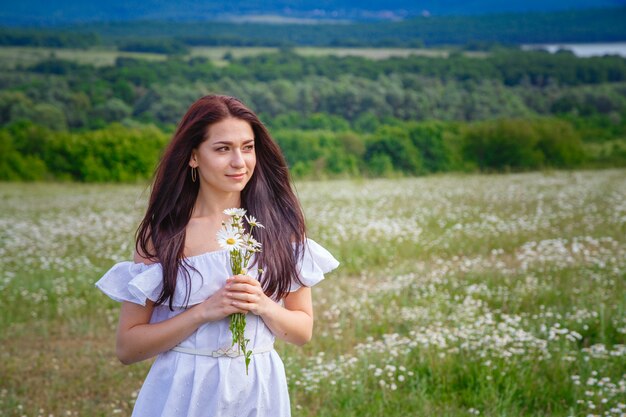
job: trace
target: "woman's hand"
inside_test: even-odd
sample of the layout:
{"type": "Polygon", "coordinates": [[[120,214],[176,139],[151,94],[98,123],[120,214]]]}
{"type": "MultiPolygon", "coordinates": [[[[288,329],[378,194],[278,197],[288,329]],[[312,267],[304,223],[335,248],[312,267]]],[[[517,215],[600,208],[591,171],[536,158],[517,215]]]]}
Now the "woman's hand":
{"type": "Polygon", "coordinates": [[[273,301],[265,295],[259,281],[247,275],[236,275],[227,279],[225,289],[233,307],[243,310],[243,312],[249,312],[260,316],[265,314],[273,301]]]}
{"type": "Polygon", "coordinates": [[[265,295],[259,281],[247,275],[237,275],[226,279],[226,285],[202,303],[195,306],[191,309],[199,308],[203,322],[219,320],[233,313],[246,313],[250,312],[260,317],[276,337],[291,343],[302,345],[311,339],[313,327],[313,313],[310,288],[304,287],[294,292],[289,293],[284,299],[284,307],[265,295]]]}
{"type": "Polygon", "coordinates": [[[229,316],[230,315],[236,313],[247,313],[247,310],[242,309],[233,303],[233,299],[230,294],[227,288],[223,287],[208,298],[203,302],[193,307],[195,309],[199,312],[202,322],[208,322],[217,321],[229,316]]]}

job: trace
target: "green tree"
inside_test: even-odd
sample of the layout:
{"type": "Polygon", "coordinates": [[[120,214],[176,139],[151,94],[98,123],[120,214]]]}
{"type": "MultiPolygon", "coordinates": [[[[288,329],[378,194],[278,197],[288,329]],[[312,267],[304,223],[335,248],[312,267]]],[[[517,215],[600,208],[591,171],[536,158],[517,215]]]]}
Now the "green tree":
{"type": "Polygon", "coordinates": [[[544,154],[537,146],[540,138],[530,122],[522,120],[503,120],[476,123],[469,126],[465,133],[465,143],[464,150],[467,158],[476,162],[480,169],[487,170],[491,169],[500,170],[511,168],[516,169],[528,169],[540,167],[544,161],[544,154]]]}
{"type": "Polygon", "coordinates": [[[401,127],[389,126],[383,126],[376,131],[367,145],[365,156],[366,161],[370,166],[373,158],[381,159],[380,155],[388,155],[393,165],[394,170],[408,174],[420,174],[424,172],[422,157],[419,150],[413,143],[406,129],[401,127]]]}

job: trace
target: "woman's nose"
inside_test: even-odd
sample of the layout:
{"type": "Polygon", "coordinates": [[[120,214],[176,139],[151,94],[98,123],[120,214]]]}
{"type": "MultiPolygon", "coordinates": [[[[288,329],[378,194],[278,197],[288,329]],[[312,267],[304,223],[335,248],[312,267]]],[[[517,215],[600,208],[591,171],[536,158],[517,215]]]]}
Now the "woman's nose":
{"type": "Polygon", "coordinates": [[[245,166],[245,164],[241,150],[237,149],[235,149],[232,154],[231,163],[232,167],[241,167],[245,166]]]}

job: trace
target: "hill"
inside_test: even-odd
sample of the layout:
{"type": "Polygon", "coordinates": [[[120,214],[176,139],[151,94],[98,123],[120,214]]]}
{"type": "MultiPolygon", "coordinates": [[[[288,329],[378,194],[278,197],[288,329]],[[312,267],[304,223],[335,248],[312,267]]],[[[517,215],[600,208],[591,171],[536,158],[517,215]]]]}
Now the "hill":
{"type": "Polygon", "coordinates": [[[105,2],[89,1],[61,0],[52,2],[40,0],[24,0],[19,2],[3,1],[0,13],[0,24],[21,26],[26,25],[53,25],[84,22],[113,21],[124,21],[141,19],[187,21],[232,19],[247,16],[270,15],[287,18],[334,20],[398,20],[425,14],[434,16],[449,15],[468,15],[527,12],[531,11],[544,12],[564,10],[575,10],[596,7],[613,7],[626,5],[625,0],[556,0],[552,1],[530,0],[523,2],[504,2],[496,0],[478,0],[474,1],[444,0],[440,1],[376,0],[359,1],[351,0],[270,0],[261,2],[257,0],[245,0],[234,2],[200,2],[192,0],[182,0],[175,2],[156,0],[135,1],[113,0],[105,2]]]}
{"type": "Polygon", "coordinates": [[[0,45],[67,47],[86,47],[99,44],[114,45],[125,51],[165,53],[169,54],[186,53],[189,46],[307,46],[344,47],[415,47],[445,45],[469,45],[473,48],[488,48],[494,44],[512,44],[582,42],[613,42],[626,40],[626,7],[569,11],[496,14],[475,16],[420,16],[396,22],[385,21],[344,24],[266,24],[256,23],[145,21],[86,23],[50,28],[0,28],[0,45]]]}

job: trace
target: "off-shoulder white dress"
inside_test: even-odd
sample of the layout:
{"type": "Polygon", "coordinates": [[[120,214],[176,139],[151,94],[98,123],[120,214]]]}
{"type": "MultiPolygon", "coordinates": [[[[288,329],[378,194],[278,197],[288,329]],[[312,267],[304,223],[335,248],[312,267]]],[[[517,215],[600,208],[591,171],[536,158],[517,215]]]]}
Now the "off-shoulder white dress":
{"type": "MultiPolygon", "coordinates": [[[[273,348],[275,337],[260,317],[248,313],[245,335],[250,340],[248,347],[260,353],[253,353],[247,376],[243,356],[232,357],[220,354],[220,349],[229,349],[232,344],[232,337],[229,327],[229,318],[205,324],[177,346],[192,353],[171,350],[158,355],[149,372],[137,398],[132,417],[254,417],[281,417],[290,415],[290,405],[285,372],[282,360],[273,348]]],[[[159,263],[147,265],[130,262],[122,262],[113,266],[95,285],[111,298],[119,302],[126,301],[144,305],[148,299],[155,301],[162,290],[162,269],[159,263]]],[[[190,271],[191,279],[190,306],[200,303],[224,286],[227,278],[232,275],[229,262],[229,254],[225,249],[186,258],[198,272],[190,271]]],[[[299,266],[301,281],[307,286],[312,286],[324,279],[324,274],[336,268],[339,263],[328,251],[311,239],[307,239],[299,266]]],[[[171,318],[184,311],[185,285],[181,279],[177,285],[173,301],[174,311],[170,310],[167,303],[154,308],[150,322],[155,323],[171,318]]],[[[296,291],[300,285],[293,283],[290,291],[296,291]]],[[[256,277],[254,269],[249,274],[256,277]]]]}

